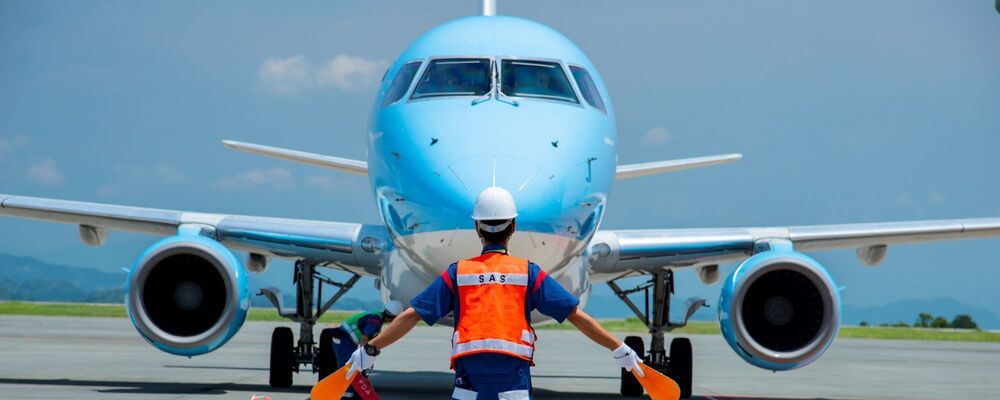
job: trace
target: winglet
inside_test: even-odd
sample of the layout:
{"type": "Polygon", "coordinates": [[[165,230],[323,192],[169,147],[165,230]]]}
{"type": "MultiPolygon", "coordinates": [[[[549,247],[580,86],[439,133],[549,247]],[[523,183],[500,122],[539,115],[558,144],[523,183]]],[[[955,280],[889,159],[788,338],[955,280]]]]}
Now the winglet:
{"type": "Polygon", "coordinates": [[[620,180],[629,179],[642,176],[664,173],[669,173],[684,170],[734,162],[742,159],[742,154],[726,154],[720,155],[710,156],[635,164],[619,165],[616,170],[615,179],[620,180]]]}
{"type": "Polygon", "coordinates": [[[336,170],[362,176],[368,176],[368,167],[365,161],[342,158],[286,149],[242,142],[225,140],[221,143],[226,147],[235,150],[270,157],[303,163],[336,170]]]}

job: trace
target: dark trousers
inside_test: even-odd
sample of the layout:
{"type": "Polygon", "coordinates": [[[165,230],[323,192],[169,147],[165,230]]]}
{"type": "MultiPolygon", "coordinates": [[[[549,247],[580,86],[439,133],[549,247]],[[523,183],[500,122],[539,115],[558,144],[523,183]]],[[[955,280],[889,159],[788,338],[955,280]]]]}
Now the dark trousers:
{"type": "Polygon", "coordinates": [[[465,356],[455,360],[455,371],[456,375],[455,389],[451,397],[456,400],[526,400],[532,398],[531,393],[530,362],[506,355],[487,353],[482,353],[465,356]]]}

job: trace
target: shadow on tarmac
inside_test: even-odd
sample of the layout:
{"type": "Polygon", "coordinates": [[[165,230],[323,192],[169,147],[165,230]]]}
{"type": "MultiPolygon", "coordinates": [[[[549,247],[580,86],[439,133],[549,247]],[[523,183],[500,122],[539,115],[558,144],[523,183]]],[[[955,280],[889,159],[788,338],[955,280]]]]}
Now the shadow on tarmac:
{"type": "MultiPolygon", "coordinates": [[[[101,388],[93,390],[99,393],[118,394],[166,394],[189,395],[224,395],[230,392],[243,392],[259,394],[272,394],[277,393],[298,394],[307,399],[311,386],[295,386],[285,389],[277,389],[266,385],[225,382],[216,384],[207,383],[156,382],[64,379],[34,379],[0,378],[0,385],[20,385],[90,387],[101,388]]],[[[400,372],[384,371],[373,374],[372,381],[380,396],[385,399],[449,399],[452,392],[453,374],[438,372],[400,372]]],[[[604,393],[560,392],[537,388],[533,390],[534,398],[541,400],[548,399],[623,399],[621,395],[604,393]]],[[[766,400],[771,398],[760,398],[724,396],[720,395],[706,396],[695,395],[690,400],[766,400]]],[[[799,400],[788,398],[782,398],[779,400],[799,400]]]]}
{"type": "Polygon", "coordinates": [[[207,369],[230,370],[240,370],[263,371],[269,371],[269,368],[249,367],[218,366],[212,366],[190,365],[163,365],[164,368],[194,369],[207,369]]]}

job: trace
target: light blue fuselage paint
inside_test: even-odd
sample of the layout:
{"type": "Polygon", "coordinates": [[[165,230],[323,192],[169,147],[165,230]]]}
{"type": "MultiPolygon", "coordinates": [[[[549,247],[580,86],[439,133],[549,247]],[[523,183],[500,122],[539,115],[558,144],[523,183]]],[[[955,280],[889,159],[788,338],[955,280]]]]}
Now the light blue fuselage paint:
{"type": "Polygon", "coordinates": [[[580,257],[600,223],[615,171],[617,138],[613,108],[605,86],[594,66],[581,50],[558,31],[522,18],[476,16],[451,21],[431,29],[410,45],[388,69],[377,96],[368,129],[368,164],[372,190],[392,240],[382,273],[383,297],[408,301],[423,287],[407,281],[414,279],[429,283],[454,261],[478,255],[480,247],[470,216],[476,194],[494,184],[511,191],[519,209],[518,230],[509,248],[512,254],[534,261],[577,295],[584,296],[588,290],[586,257],[580,257]],[[409,98],[430,60],[445,57],[485,57],[502,59],[532,59],[559,62],[572,85],[580,104],[516,96],[517,106],[495,99],[472,105],[475,96],[440,97],[424,99],[409,98]],[[383,100],[394,78],[404,64],[415,61],[424,62],[401,101],[383,107],[383,100]],[[569,65],[585,68],[593,79],[607,111],[597,109],[585,101],[569,69],[569,65]]]}

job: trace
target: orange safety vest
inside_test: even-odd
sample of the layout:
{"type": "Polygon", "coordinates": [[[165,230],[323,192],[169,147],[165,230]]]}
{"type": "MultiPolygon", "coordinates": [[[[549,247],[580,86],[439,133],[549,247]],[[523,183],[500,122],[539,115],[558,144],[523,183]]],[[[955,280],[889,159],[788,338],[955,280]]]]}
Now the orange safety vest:
{"type": "Polygon", "coordinates": [[[495,353],[507,355],[530,361],[533,357],[535,338],[534,332],[527,319],[525,306],[528,289],[529,264],[527,260],[500,253],[486,253],[481,256],[459,262],[457,266],[456,283],[458,295],[459,313],[453,340],[452,366],[457,358],[476,353],[495,353]]]}

